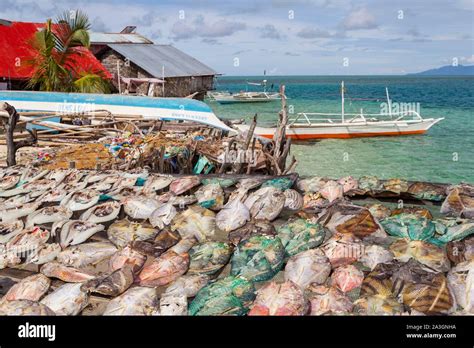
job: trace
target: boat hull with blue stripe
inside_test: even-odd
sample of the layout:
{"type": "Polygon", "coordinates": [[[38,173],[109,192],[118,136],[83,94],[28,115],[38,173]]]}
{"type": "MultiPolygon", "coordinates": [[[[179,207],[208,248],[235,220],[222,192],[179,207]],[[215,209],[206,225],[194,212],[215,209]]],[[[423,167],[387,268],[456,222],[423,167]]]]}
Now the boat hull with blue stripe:
{"type": "Polygon", "coordinates": [[[163,98],[132,96],[113,94],[93,94],[23,91],[0,91],[0,101],[6,102],[14,106],[18,111],[54,112],[60,114],[78,114],[101,110],[105,110],[113,114],[121,115],[138,116],[144,119],[171,120],[192,121],[228,131],[236,131],[220,121],[207,104],[193,99],[183,98],[163,98]]]}

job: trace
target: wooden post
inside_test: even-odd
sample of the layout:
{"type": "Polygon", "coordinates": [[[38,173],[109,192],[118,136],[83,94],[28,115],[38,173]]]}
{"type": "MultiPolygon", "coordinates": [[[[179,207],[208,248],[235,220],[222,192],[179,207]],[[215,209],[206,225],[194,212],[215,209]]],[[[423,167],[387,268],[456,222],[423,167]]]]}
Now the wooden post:
{"type": "Polygon", "coordinates": [[[288,117],[286,100],[285,89],[285,85],[280,85],[280,92],[281,102],[282,108],[279,114],[279,122],[277,128],[277,130],[274,135],[273,140],[275,144],[273,155],[273,159],[271,162],[277,165],[276,172],[283,172],[285,168],[286,162],[286,157],[289,151],[289,144],[286,139],[286,128],[288,121],[288,117]]]}
{"type": "Polygon", "coordinates": [[[0,111],[6,111],[9,115],[0,115],[5,132],[5,136],[7,148],[7,166],[12,166],[16,165],[16,153],[18,149],[22,147],[31,146],[37,143],[37,137],[36,130],[31,131],[27,129],[31,136],[29,139],[25,139],[17,142],[14,141],[14,131],[20,116],[16,110],[13,106],[5,102],[0,104],[0,111]]]}

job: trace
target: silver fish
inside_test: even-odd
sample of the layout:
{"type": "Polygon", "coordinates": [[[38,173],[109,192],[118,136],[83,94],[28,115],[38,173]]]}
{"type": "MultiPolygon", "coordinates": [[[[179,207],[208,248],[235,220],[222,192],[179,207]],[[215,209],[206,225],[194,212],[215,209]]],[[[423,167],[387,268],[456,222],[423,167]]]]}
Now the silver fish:
{"type": "Polygon", "coordinates": [[[11,316],[52,316],[56,313],[47,306],[38,302],[27,300],[16,300],[14,301],[5,301],[0,304],[0,316],[8,315],[11,316]]]}
{"type": "Polygon", "coordinates": [[[53,224],[52,231],[56,232],[60,227],[61,229],[59,235],[59,242],[62,248],[65,248],[70,245],[74,245],[79,244],[85,241],[89,238],[96,233],[104,230],[105,229],[104,225],[98,224],[90,223],[86,221],[76,220],[71,220],[64,223],[63,221],[53,224]]]}
{"type": "Polygon", "coordinates": [[[270,221],[274,220],[280,213],[284,206],[285,202],[285,196],[282,191],[274,187],[268,186],[260,189],[254,192],[248,196],[244,203],[249,210],[252,218],[257,219],[266,219],[270,221]]]}
{"type": "Polygon", "coordinates": [[[34,202],[30,203],[26,203],[14,208],[9,209],[5,209],[1,211],[0,212],[0,216],[3,222],[11,222],[28,215],[34,212],[40,206],[40,202],[34,202]]]}
{"type": "Polygon", "coordinates": [[[216,218],[216,224],[219,229],[226,232],[230,232],[243,226],[250,220],[250,212],[247,206],[240,201],[241,200],[237,198],[233,200],[228,202],[227,202],[225,206],[217,213],[216,218]]]}
{"type": "Polygon", "coordinates": [[[155,228],[150,224],[146,222],[140,223],[131,222],[126,219],[122,220],[119,220],[115,222],[108,228],[107,233],[108,239],[118,247],[124,247],[132,241],[141,240],[145,240],[153,238],[158,234],[159,230],[155,228]]]}
{"type": "Polygon", "coordinates": [[[73,216],[73,212],[66,207],[56,206],[50,206],[41,209],[32,213],[28,215],[26,222],[26,228],[34,226],[32,225],[37,225],[46,224],[63,220],[67,220],[73,216]]]}
{"type": "Polygon", "coordinates": [[[147,287],[133,287],[117,297],[111,300],[108,304],[103,315],[150,315],[155,312],[158,306],[159,300],[156,289],[147,287]]]}
{"type": "Polygon", "coordinates": [[[27,263],[30,262],[37,265],[41,265],[49,262],[54,261],[61,251],[61,246],[57,243],[46,243],[48,244],[43,244],[41,248],[38,253],[33,256],[26,261],[27,263]]]}
{"type": "Polygon", "coordinates": [[[45,305],[55,312],[56,315],[77,315],[88,305],[89,301],[89,296],[87,292],[81,290],[82,284],[78,283],[79,284],[65,284],[61,286],[53,292],[45,297],[40,303],[45,305]]]}
{"type": "Polygon", "coordinates": [[[328,258],[325,255],[320,249],[309,249],[290,257],[285,268],[285,280],[290,280],[299,286],[303,290],[313,283],[320,284],[324,284],[331,271],[331,265],[328,258]]]}
{"type": "Polygon", "coordinates": [[[99,192],[92,190],[80,190],[78,191],[74,191],[68,194],[61,202],[61,206],[67,207],[72,211],[79,211],[87,209],[91,207],[96,204],[99,200],[100,196],[99,192]]]}
{"type": "Polygon", "coordinates": [[[166,288],[165,293],[167,294],[179,296],[194,297],[196,296],[200,289],[207,285],[210,279],[208,275],[202,274],[196,274],[194,275],[184,275],[180,277],[173,282],[166,288]]]}
{"type": "Polygon", "coordinates": [[[23,279],[11,287],[2,299],[3,300],[11,301],[18,300],[22,300],[39,301],[42,296],[47,292],[50,286],[51,282],[49,278],[42,274],[34,274],[23,279]]]}
{"type": "Polygon", "coordinates": [[[297,191],[292,189],[288,189],[283,192],[285,196],[285,202],[284,207],[291,210],[297,211],[302,209],[304,204],[304,200],[302,195],[297,191]]]}
{"type": "Polygon", "coordinates": [[[59,254],[57,258],[59,262],[65,265],[80,268],[90,265],[93,265],[111,256],[117,252],[117,248],[112,243],[108,242],[89,242],[91,243],[86,243],[68,247],[59,254]]]}
{"type": "Polygon", "coordinates": [[[181,295],[163,294],[160,300],[160,315],[175,316],[182,316],[187,315],[187,311],[188,303],[186,295],[181,295]]]}
{"type": "Polygon", "coordinates": [[[155,210],[160,207],[160,203],[156,200],[145,196],[134,196],[127,198],[123,201],[124,209],[125,213],[133,219],[148,219],[155,210]]]}
{"type": "Polygon", "coordinates": [[[165,203],[153,211],[153,212],[149,218],[151,225],[160,229],[162,229],[166,226],[170,224],[174,217],[176,216],[177,212],[176,208],[170,203],[165,203]]]}
{"type": "Polygon", "coordinates": [[[6,223],[4,222],[0,223],[0,244],[4,244],[23,231],[24,225],[22,221],[18,220],[6,223]]]}
{"type": "Polygon", "coordinates": [[[94,223],[101,223],[111,221],[115,219],[118,215],[120,211],[121,205],[120,203],[115,201],[111,201],[94,206],[90,208],[81,215],[80,219],[86,221],[94,223]]]}

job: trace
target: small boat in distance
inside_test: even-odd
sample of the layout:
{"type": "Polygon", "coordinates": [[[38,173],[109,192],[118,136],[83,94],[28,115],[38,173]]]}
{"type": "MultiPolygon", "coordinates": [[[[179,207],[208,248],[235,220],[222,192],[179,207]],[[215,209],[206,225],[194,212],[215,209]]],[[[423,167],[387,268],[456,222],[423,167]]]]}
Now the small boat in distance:
{"type": "Polygon", "coordinates": [[[208,96],[211,101],[215,101],[221,104],[249,103],[264,102],[270,102],[281,99],[279,93],[275,92],[267,92],[266,88],[267,84],[267,80],[263,80],[261,83],[247,82],[247,84],[257,86],[263,86],[263,91],[257,92],[242,91],[238,93],[231,93],[226,91],[222,92],[208,92],[208,96]]]}
{"type": "MultiPolygon", "coordinates": [[[[386,92],[388,109],[388,113],[374,114],[364,114],[363,110],[356,114],[344,112],[344,81],[341,84],[341,113],[309,113],[305,112],[299,113],[295,117],[289,118],[286,130],[286,137],[298,140],[312,140],[330,138],[343,138],[341,139],[360,137],[393,136],[422,134],[429,130],[432,126],[445,118],[422,118],[420,114],[415,110],[405,110],[401,112],[392,113],[391,102],[386,87],[386,92]]],[[[257,126],[254,131],[256,135],[271,139],[276,131],[276,126],[270,127],[265,127],[257,126]]],[[[249,125],[237,124],[233,126],[242,131],[249,130],[249,125]]]]}

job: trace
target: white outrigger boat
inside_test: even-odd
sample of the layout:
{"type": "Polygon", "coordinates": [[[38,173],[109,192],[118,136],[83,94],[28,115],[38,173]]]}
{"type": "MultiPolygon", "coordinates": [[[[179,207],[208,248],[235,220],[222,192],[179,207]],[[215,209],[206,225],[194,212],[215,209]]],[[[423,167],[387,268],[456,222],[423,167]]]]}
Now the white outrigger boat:
{"type": "Polygon", "coordinates": [[[248,91],[236,93],[233,94],[229,92],[209,92],[208,95],[211,101],[215,101],[221,104],[249,103],[264,102],[270,102],[281,99],[279,93],[273,92],[267,92],[266,89],[267,80],[263,80],[262,83],[255,83],[247,82],[247,84],[252,85],[263,86],[263,91],[257,92],[250,92],[248,91]]]}
{"type": "MultiPolygon", "coordinates": [[[[391,102],[388,93],[388,89],[386,89],[388,108],[388,114],[364,114],[362,110],[358,114],[344,112],[344,82],[342,82],[341,95],[342,106],[341,113],[299,113],[293,118],[289,119],[286,129],[286,137],[298,140],[310,140],[330,138],[344,138],[387,136],[396,136],[422,134],[426,132],[434,125],[445,118],[422,118],[420,114],[414,110],[407,110],[402,112],[392,113],[391,106],[391,102]]],[[[276,130],[276,127],[263,127],[257,126],[254,131],[256,135],[271,139],[276,130]]],[[[236,124],[235,127],[240,130],[243,131],[250,129],[248,125],[236,124]]]]}
{"type": "MultiPolygon", "coordinates": [[[[218,118],[207,104],[193,99],[183,98],[160,98],[110,94],[111,95],[101,94],[65,93],[51,92],[19,91],[0,91],[0,102],[6,102],[15,107],[18,111],[40,112],[50,112],[60,117],[53,117],[41,121],[42,124],[66,128],[71,126],[59,123],[61,114],[78,114],[93,113],[99,111],[106,111],[116,115],[134,116],[138,118],[147,119],[185,121],[195,122],[228,131],[235,132],[235,130],[229,127],[218,118]]],[[[34,121],[34,118],[22,116],[21,118],[26,121],[34,121]]]]}

